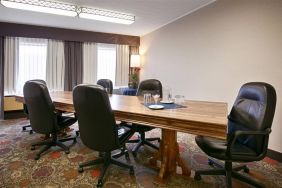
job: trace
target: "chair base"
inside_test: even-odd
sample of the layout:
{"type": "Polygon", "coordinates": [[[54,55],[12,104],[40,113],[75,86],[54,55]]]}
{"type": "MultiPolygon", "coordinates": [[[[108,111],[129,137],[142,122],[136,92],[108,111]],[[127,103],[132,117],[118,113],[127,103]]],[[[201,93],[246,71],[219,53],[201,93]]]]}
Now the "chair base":
{"type": "MultiPolygon", "coordinates": [[[[216,166],[218,168],[224,168],[224,163],[222,163],[218,161],[214,160],[210,158],[208,158],[208,164],[212,166],[216,166]]],[[[244,170],[245,173],[249,173],[249,167],[248,169],[247,165],[241,165],[239,166],[233,167],[232,169],[233,171],[237,171],[244,170]]]]}
{"type": "Polygon", "coordinates": [[[58,140],[56,134],[51,134],[51,140],[47,140],[39,142],[32,144],[31,149],[32,150],[36,149],[35,148],[35,146],[43,146],[36,155],[34,159],[37,160],[40,158],[41,154],[48,150],[49,149],[53,146],[57,146],[61,148],[65,151],[66,154],[69,154],[69,147],[68,147],[62,143],[68,141],[73,140],[74,144],[76,141],[76,137],[67,138],[63,138],[58,140]]]}
{"type": "MultiPolygon", "coordinates": [[[[124,145],[124,147],[122,147],[121,151],[113,155],[112,154],[112,158],[115,158],[116,159],[122,156],[123,155],[125,155],[126,160],[130,160],[129,154],[127,149],[124,145]]],[[[107,152],[99,152],[99,155],[97,155],[101,158],[105,157],[106,153],[107,152]]]]}
{"type": "MultiPolygon", "coordinates": [[[[106,171],[110,164],[112,164],[129,169],[130,171],[130,175],[134,175],[134,170],[133,166],[119,161],[113,158],[116,158],[122,156],[121,154],[117,155],[111,156],[111,152],[105,152],[104,155],[99,158],[95,160],[84,162],[86,163],[79,164],[78,172],[82,173],[84,171],[84,167],[92,166],[95,165],[99,164],[103,164],[103,166],[100,173],[97,185],[97,187],[102,187],[103,185],[103,179],[106,171]]],[[[123,154],[128,153],[125,150],[123,154]]]]}
{"type": "Polygon", "coordinates": [[[23,132],[29,132],[29,134],[33,134],[33,130],[32,129],[28,130],[27,129],[27,128],[31,128],[31,125],[25,125],[27,126],[23,126],[22,129],[23,132]]]}
{"type": "Polygon", "coordinates": [[[195,174],[194,179],[199,181],[200,179],[201,181],[201,175],[222,175],[226,176],[226,187],[228,188],[232,188],[232,177],[249,184],[255,187],[263,188],[265,186],[260,183],[248,177],[244,176],[237,172],[237,171],[244,170],[245,174],[249,172],[249,168],[246,165],[238,166],[232,168],[232,162],[225,162],[225,165],[219,164],[221,163],[216,162],[211,159],[209,159],[208,163],[217,167],[219,167],[219,169],[200,170],[195,172],[195,174]]]}
{"type": "Polygon", "coordinates": [[[156,138],[145,138],[145,133],[143,132],[139,132],[140,136],[139,135],[139,139],[133,140],[128,140],[127,143],[137,143],[132,150],[132,153],[135,158],[137,155],[137,153],[140,147],[144,145],[147,145],[157,150],[160,148],[150,142],[152,141],[156,141],[156,139],[159,143],[160,142],[160,138],[154,137],[156,138]]]}
{"type": "Polygon", "coordinates": [[[130,160],[129,154],[127,149],[124,145],[124,148],[123,146],[120,152],[113,155],[112,154],[112,158],[115,158],[116,159],[122,156],[123,155],[125,155],[126,160],[130,160]]]}

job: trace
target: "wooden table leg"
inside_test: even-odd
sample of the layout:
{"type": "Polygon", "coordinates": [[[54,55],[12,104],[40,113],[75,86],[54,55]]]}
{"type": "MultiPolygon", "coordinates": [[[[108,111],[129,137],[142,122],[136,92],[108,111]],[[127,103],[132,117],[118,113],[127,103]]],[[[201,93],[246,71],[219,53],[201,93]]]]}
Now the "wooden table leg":
{"type": "Polygon", "coordinates": [[[149,160],[150,165],[154,165],[156,167],[158,159],[160,162],[161,160],[161,166],[159,171],[159,175],[155,178],[155,183],[159,184],[163,184],[165,180],[166,180],[168,176],[176,174],[177,165],[178,166],[182,168],[182,176],[189,177],[191,173],[191,169],[187,167],[185,163],[181,157],[179,151],[179,147],[177,141],[177,132],[173,130],[163,129],[162,130],[162,138],[159,151],[149,160]]]}

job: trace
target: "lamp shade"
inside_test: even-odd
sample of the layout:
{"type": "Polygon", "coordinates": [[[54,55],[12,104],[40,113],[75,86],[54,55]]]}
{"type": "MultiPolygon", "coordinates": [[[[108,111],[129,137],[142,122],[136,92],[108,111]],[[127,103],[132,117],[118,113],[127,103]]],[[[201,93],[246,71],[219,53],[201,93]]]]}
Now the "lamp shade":
{"type": "Polygon", "coordinates": [[[140,55],[131,55],[130,67],[132,67],[139,68],[140,66],[140,55]]]}

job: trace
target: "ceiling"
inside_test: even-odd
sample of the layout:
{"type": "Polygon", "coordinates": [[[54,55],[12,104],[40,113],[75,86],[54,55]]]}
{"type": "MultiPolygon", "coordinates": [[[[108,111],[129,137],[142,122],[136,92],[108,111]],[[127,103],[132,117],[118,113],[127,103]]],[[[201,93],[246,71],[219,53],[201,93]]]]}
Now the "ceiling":
{"type": "Polygon", "coordinates": [[[213,0],[68,0],[58,0],[82,6],[86,6],[99,8],[128,13],[135,15],[135,21],[132,25],[127,25],[104,22],[63,16],[41,13],[20,10],[7,8],[0,4],[0,21],[5,22],[19,23],[65,28],[77,29],[82,30],[121,34],[138,36],[142,36],[155,30],[177,19],[215,1],[213,0]]]}

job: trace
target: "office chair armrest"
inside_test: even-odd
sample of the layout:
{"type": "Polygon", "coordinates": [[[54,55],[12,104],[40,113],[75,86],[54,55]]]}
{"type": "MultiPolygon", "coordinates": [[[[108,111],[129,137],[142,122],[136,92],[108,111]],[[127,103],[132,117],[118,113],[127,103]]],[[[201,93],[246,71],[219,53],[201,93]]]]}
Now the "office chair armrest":
{"type": "Polygon", "coordinates": [[[272,129],[268,128],[262,131],[243,131],[239,130],[234,132],[234,133],[230,135],[230,138],[228,138],[226,154],[228,155],[226,156],[231,156],[232,154],[232,149],[235,143],[238,138],[239,137],[245,135],[260,135],[265,136],[270,134],[272,129]]]}

